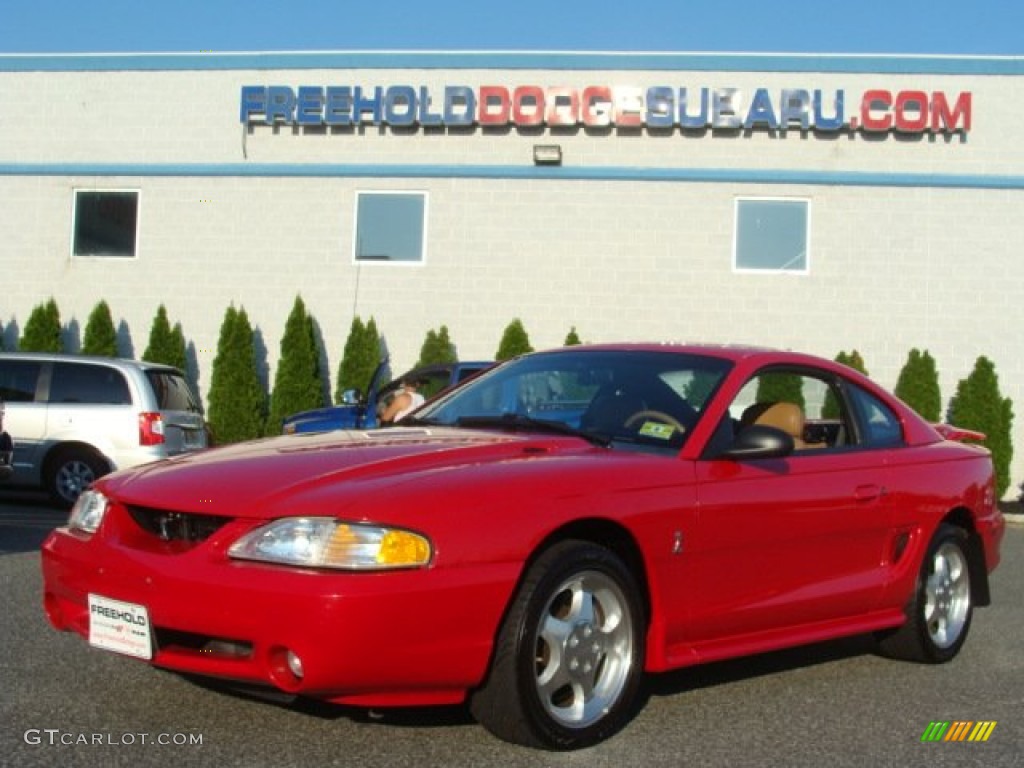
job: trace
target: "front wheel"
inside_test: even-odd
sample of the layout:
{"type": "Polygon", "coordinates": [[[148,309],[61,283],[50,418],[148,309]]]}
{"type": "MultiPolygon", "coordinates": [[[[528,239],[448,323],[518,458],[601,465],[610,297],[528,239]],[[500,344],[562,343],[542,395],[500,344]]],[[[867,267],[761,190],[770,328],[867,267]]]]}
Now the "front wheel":
{"type": "Polygon", "coordinates": [[[957,655],[966,639],[973,614],[967,535],[963,529],[945,524],[938,528],[924,559],[913,599],[908,609],[907,621],[902,627],[879,638],[880,649],[885,654],[893,657],[929,663],[940,663],[948,661],[957,655]]]}
{"type": "Polygon", "coordinates": [[[71,507],[81,493],[94,481],[110,471],[105,463],[95,454],[83,449],[62,449],[49,464],[46,480],[46,488],[55,504],[65,507],[71,507]]]}
{"type": "Polygon", "coordinates": [[[529,569],[512,602],[497,638],[491,669],[482,687],[472,695],[469,707],[478,721],[499,738],[522,745],[554,749],[575,749],[596,743],[615,733],[632,716],[642,675],[645,634],[645,613],[636,580],[618,556],[608,550],[588,542],[565,541],[545,551],[529,569]]]}

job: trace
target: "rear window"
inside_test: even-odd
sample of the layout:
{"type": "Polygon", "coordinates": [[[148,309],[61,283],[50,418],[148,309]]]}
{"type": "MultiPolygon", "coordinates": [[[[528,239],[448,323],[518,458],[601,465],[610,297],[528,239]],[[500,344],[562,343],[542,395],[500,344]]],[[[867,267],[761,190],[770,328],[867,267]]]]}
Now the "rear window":
{"type": "Polygon", "coordinates": [[[468,366],[460,369],[456,375],[456,381],[459,382],[484,370],[489,366],[470,367],[468,366]]]}
{"type": "Polygon", "coordinates": [[[132,401],[128,385],[120,371],[101,365],[89,365],[59,362],[54,364],[50,388],[49,403],[69,403],[123,405],[130,405],[132,401]]]}
{"type": "Polygon", "coordinates": [[[191,389],[183,376],[176,372],[156,370],[147,370],[146,374],[156,398],[159,410],[164,411],[177,411],[200,412],[201,408],[191,389]]]}

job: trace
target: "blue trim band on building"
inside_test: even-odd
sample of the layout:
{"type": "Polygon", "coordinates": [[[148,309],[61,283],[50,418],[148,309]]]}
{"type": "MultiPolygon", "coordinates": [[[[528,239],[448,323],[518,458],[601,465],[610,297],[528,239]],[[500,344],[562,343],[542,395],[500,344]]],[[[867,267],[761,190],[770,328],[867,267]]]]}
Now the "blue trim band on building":
{"type": "Polygon", "coordinates": [[[1000,76],[1024,74],[1024,56],[941,56],[903,55],[692,53],[478,51],[454,52],[423,51],[339,52],[192,52],[170,53],[39,54],[0,54],[0,72],[167,71],[210,70],[407,69],[432,70],[442,69],[561,70],[772,72],[878,74],[918,74],[1000,76]]]}
{"type": "Polygon", "coordinates": [[[539,179],[585,181],[638,181],[773,184],[831,186],[989,189],[1024,190],[1024,176],[960,174],[888,173],[701,168],[563,167],[495,165],[401,165],[228,163],[215,164],[86,163],[33,164],[0,163],[0,176],[202,177],[391,178],[539,179]]]}

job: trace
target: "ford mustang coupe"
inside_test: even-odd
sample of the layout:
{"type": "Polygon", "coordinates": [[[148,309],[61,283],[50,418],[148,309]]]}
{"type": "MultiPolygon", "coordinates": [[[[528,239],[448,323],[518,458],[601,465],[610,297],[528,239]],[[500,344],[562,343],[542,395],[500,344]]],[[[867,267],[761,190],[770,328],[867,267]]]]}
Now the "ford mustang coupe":
{"type": "Polygon", "coordinates": [[[841,365],[806,355],[750,348],[647,344],[580,346],[527,355],[498,366],[426,404],[393,429],[291,435],[228,446],[115,473],[97,481],[42,547],[45,613],[55,628],[79,632],[93,647],[143,659],[159,667],[368,708],[466,702],[478,722],[510,742],[552,749],[575,749],[607,738],[632,717],[644,674],[854,634],[874,634],[883,654],[935,664],[954,658],[966,639],[975,607],[990,603],[988,576],[998,563],[1004,522],[994,499],[993,464],[977,433],[929,424],[867,378],[841,365]]]}

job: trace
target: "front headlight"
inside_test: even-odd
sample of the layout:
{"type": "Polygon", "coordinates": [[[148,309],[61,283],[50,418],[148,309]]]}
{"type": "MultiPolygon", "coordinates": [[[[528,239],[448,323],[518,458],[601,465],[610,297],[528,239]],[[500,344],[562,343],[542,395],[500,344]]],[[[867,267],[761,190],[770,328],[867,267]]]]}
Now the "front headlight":
{"type": "Polygon", "coordinates": [[[329,518],[285,518],[274,521],[243,536],[229,548],[228,555],[234,559],[252,560],[306,567],[365,570],[422,567],[430,562],[432,551],[429,541],[421,535],[405,530],[358,523],[349,523],[329,518]]]}
{"type": "Polygon", "coordinates": [[[71,511],[68,523],[69,528],[93,534],[98,528],[107,509],[108,501],[104,495],[96,491],[86,490],[80,494],[71,511]]]}

